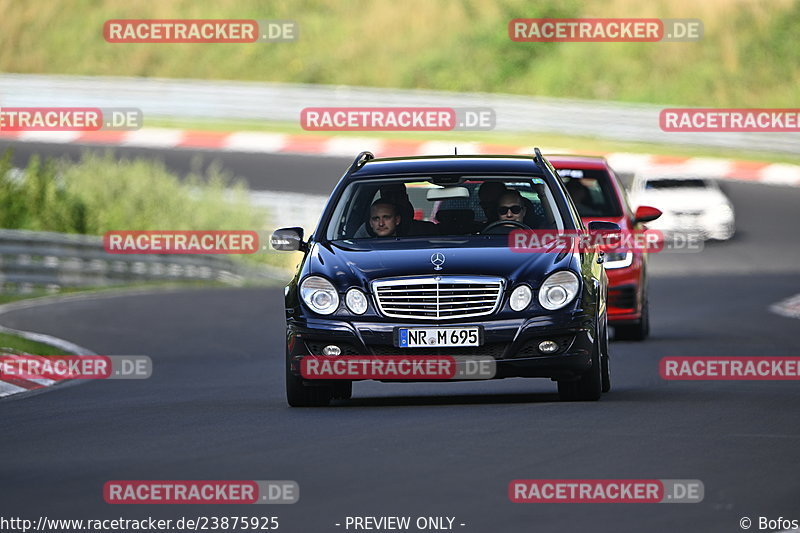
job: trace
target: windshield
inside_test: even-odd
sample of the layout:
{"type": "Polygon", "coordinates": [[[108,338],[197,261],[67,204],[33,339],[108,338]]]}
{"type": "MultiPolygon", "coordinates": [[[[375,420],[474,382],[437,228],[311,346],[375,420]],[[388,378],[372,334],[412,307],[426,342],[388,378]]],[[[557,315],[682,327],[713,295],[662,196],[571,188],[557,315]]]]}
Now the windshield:
{"type": "Polygon", "coordinates": [[[708,186],[704,180],[699,178],[687,179],[666,179],[663,178],[659,179],[649,179],[646,183],[646,189],[655,189],[659,190],[668,189],[699,188],[705,188],[708,186]]]}
{"type": "Polygon", "coordinates": [[[386,237],[460,236],[483,234],[506,234],[515,229],[563,229],[564,225],[551,191],[544,180],[534,177],[468,177],[449,184],[436,184],[434,178],[411,178],[385,179],[352,182],[345,190],[336,206],[326,232],[328,240],[359,239],[376,239],[386,237]]]}
{"type": "Polygon", "coordinates": [[[558,173],[571,197],[581,217],[618,217],[622,215],[621,207],[607,173],[602,170],[592,170],[559,168],[558,173]]]}

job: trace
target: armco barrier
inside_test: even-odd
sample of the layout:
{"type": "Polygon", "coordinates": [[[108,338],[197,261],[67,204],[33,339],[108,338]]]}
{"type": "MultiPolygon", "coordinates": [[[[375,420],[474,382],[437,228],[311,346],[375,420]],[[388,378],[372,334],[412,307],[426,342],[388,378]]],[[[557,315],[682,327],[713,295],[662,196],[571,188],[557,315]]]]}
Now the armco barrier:
{"type": "Polygon", "coordinates": [[[126,254],[114,255],[104,251],[102,237],[18,230],[0,230],[0,292],[28,292],[34,289],[44,289],[54,292],[69,287],[102,286],[149,281],[191,281],[195,280],[216,281],[237,285],[250,281],[284,280],[290,277],[286,272],[274,267],[248,264],[225,257],[206,255],[126,254]]]}

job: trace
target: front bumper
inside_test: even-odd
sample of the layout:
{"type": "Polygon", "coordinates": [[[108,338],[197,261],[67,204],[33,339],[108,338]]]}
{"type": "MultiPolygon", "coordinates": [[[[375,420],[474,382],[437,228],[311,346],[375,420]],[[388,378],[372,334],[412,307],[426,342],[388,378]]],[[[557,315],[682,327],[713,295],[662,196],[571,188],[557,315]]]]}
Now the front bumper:
{"type": "Polygon", "coordinates": [[[714,217],[705,215],[687,216],[676,216],[669,213],[665,213],[656,221],[647,224],[650,229],[661,231],[667,238],[672,234],[684,234],[700,236],[703,240],[712,239],[726,240],[734,234],[735,220],[732,216],[724,217],[714,217]]]}
{"type": "Polygon", "coordinates": [[[641,319],[642,303],[644,299],[643,290],[644,285],[642,257],[634,253],[634,260],[631,266],[625,268],[605,270],[608,276],[608,322],[612,325],[621,325],[625,323],[634,323],[641,319]]]}
{"type": "Polygon", "coordinates": [[[591,356],[594,343],[595,319],[593,314],[578,310],[517,319],[460,321],[455,323],[385,322],[353,322],[331,319],[308,318],[291,320],[287,326],[287,351],[292,372],[299,376],[299,361],[304,355],[321,355],[323,347],[333,343],[340,347],[343,355],[426,355],[489,356],[495,359],[497,372],[495,378],[518,377],[547,377],[555,379],[568,379],[583,374],[592,366],[591,356]],[[436,327],[479,326],[483,328],[483,344],[479,347],[457,348],[399,348],[394,346],[395,328],[404,327],[436,327]],[[543,340],[555,340],[560,348],[555,354],[546,355],[539,352],[537,346],[543,340]]]}

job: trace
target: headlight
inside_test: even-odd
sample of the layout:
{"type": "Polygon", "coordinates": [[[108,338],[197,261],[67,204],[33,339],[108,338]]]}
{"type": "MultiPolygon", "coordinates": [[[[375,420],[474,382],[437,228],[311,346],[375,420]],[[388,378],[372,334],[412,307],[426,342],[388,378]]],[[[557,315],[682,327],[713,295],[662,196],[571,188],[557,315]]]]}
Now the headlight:
{"type": "Polygon", "coordinates": [[[532,293],[530,288],[525,285],[520,285],[513,290],[510,297],[510,307],[515,311],[521,311],[528,307],[532,298],[532,293]]]}
{"type": "Polygon", "coordinates": [[[633,261],[633,254],[630,250],[626,252],[613,252],[605,254],[604,265],[606,269],[615,269],[629,267],[633,261]]]}
{"type": "Polygon", "coordinates": [[[364,293],[358,289],[352,288],[347,291],[345,301],[347,308],[352,312],[359,315],[366,312],[368,304],[367,299],[364,293]]]}
{"type": "Polygon", "coordinates": [[[310,309],[317,313],[325,315],[333,313],[339,307],[339,297],[333,285],[327,280],[321,277],[315,276],[307,277],[301,284],[300,289],[301,298],[310,309]]]}
{"type": "Polygon", "coordinates": [[[577,276],[571,271],[558,271],[547,278],[540,287],[538,295],[539,302],[545,309],[552,310],[556,310],[565,306],[575,298],[578,292],[579,286],[579,281],[577,276]]]}

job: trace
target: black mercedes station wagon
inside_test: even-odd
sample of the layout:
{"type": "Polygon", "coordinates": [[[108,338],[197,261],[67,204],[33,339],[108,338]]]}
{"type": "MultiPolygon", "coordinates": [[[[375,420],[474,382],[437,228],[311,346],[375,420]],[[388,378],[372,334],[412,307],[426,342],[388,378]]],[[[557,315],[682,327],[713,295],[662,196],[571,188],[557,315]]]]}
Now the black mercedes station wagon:
{"type": "MultiPolygon", "coordinates": [[[[610,387],[606,308],[607,284],[602,252],[592,248],[523,254],[509,246],[509,233],[518,229],[587,231],[556,171],[536,148],[534,156],[446,156],[375,159],[369,151],[360,153],[333,191],[314,233],[304,240],[303,228],[276,229],[271,240],[274,249],[304,252],[304,256],[284,294],[287,320],[286,391],[290,406],[319,406],[352,396],[352,380],[303,379],[300,361],[309,356],[484,356],[495,360],[495,377],[544,377],[557,381],[560,400],[597,401],[610,387]]],[[[619,232],[617,224],[593,221],[588,231],[619,232]]]]}

